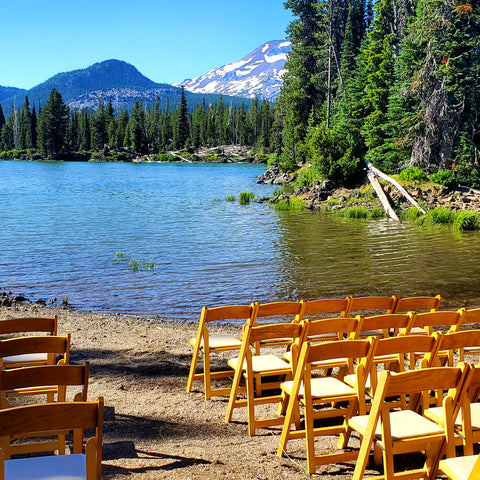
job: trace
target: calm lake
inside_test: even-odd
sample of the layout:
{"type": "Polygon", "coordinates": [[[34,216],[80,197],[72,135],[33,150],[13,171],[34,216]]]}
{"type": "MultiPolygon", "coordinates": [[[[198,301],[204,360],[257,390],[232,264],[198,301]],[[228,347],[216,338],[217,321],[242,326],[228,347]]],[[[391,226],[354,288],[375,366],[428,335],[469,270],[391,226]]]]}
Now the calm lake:
{"type": "Polygon", "coordinates": [[[266,167],[251,165],[88,163],[61,162],[49,163],[1,161],[0,166],[0,289],[24,294],[34,299],[68,298],[68,302],[79,309],[127,313],[196,320],[202,306],[309,298],[319,298],[355,295],[410,295],[443,294],[446,306],[480,306],[480,233],[454,234],[448,226],[426,230],[407,223],[399,224],[386,220],[375,221],[347,220],[329,214],[305,212],[291,213],[277,212],[267,204],[253,203],[244,206],[225,200],[226,196],[252,190],[258,196],[269,196],[275,187],[255,184],[256,178],[266,167]]]}

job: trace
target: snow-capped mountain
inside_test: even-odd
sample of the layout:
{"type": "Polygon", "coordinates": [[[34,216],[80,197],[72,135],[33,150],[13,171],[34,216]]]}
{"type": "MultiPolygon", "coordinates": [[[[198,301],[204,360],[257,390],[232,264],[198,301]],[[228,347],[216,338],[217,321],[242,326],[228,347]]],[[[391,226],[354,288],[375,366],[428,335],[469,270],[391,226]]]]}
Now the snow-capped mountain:
{"type": "Polygon", "coordinates": [[[239,61],[214,69],[199,77],[186,80],[176,86],[183,85],[186,90],[196,93],[211,93],[246,97],[253,98],[257,95],[261,98],[272,100],[278,96],[282,83],[282,77],[285,71],[284,66],[287,59],[287,55],[291,50],[291,42],[283,40],[276,40],[265,43],[239,61]]]}

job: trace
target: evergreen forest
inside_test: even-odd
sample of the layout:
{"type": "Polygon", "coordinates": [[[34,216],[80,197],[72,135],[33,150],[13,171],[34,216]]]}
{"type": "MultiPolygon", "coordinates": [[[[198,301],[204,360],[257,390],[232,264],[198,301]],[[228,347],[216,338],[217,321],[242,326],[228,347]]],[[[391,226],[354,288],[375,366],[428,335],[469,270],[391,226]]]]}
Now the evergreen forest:
{"type": "Polygon", "coordinates": [[[295,14],[287,32],[292,45],[281,95],[275,106],[274,129],[282,133],[281,140],[274,142],[281,169],[288,171],[305,162],[311,163],[306,184],[317,178],[330,178],[341,184],[353,183],[366,160],[387,173],[395,173],[407,167],[416,167],[445,178],[454,175],[458,182],[480,188],[479,149],[480,145],[479,124],[480,95],[479,82],[480,50],[480,6],[470,0],[289,0],[283,4],[295,14]]]}
{"type": "Polygon", "coordinates": [[[153,108],[145,107],[139,99],[131,111],[114,111],[112,105],[101,100],[95,111],[71,110],[64,103],[60,93],[53,89],[47,102],[36,110],[26,98],[22,108],[14,108],[6,115],[0,110],[0,151],[34,149],[47,158],[57,158],[69,152],[127,149],[138,154],[161,154],[168,151],[230,144],[249,145],[267,154],[281,171],[293,172],[301,165],[309,165],[300,182],[307,187],[320,179],[331,179],[341,186],[356,183],[367,160],[386,173],[397,173],[408,167],[417,167],[447,183],[454,178],[457,183],[480,188],[479,150],[480,146],[479,120],[480,100],[479,76],[480,58],[480,6],[471,0],[286,0],[283,6],[292,12],[294,18],[286,32],[292,43],[281,93],[275,104],[254,99],[250,108],[224,104],[223,98],[212,104],[204,103],[189,111],[183,88],[180,103],[174,110],[157,100],[153,108]]]}
{"type": "Polygon", "coordinates": [[[46,103],[38,108],[31,106],[27,96],[21,109],[13,107],[6,118],[0,105],[0,151],[3,155],[38,152],[42,158],[53,159],[68,157],[75,153],[100,152],[118,152],[125,151],[139,155],[158,155],[158,159],[169,159],[169,155],[161,156],[166,152],[187,149],[193,151],[203,146],[215,146],[231,144],[252,146],[260,152],[268,152],[270,148],[270,134],[273,117],[273,105],[267,101],[251,100],[251,107],[230,105],[225,105],[222,97],[212,104],[197,105],[191,113],[188,107],[183,86],[180,101],[176,109],[170,109],[168,101],[161,106],[158,96],[152,108],[145,107],[141,99],[136,101],[131,111],[124,110],[116,112],[110,101],[105,105],[102,97],[95,111],[71,109],[63,102],[62,95],[53,88],[46,103]]]}

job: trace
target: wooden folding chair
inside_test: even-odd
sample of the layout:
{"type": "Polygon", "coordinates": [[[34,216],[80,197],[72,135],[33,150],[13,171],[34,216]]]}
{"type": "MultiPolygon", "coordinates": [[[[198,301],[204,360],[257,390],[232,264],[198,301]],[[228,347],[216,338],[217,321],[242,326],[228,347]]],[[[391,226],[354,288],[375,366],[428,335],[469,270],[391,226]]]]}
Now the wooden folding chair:
{"type": "MultiPolygon", "coordinates": [[[[18,480],[22,479],[39,480],[54,478],[97,480],[101,480],[102,440],[104,402],[101,396],[97,402],[66,402],[24,406],[0,410],[0,434],[1,438],[0,463],[0,480],[18,480]],[[22,458],[10,459],[10,436],[29,438],[33,434],[47,434],[51,431],[54,435],[58,430],[63,431],[68,430],[73,431],[73,453],[68,455],[32,456],[22,458]],[[83,450],[84,433],[86,429],[95,429],[95,436],[88,439],[83,450]]],[[[24,453],[36,453],[36,443],[24,443],[24,453]]],[[[52,451],[56,448],[53,443],[52,451]]]]}
{"type": "Polygon", "coordinates": [[[74,395],[74,401],[87,401],[89,370],[89,363],[87,362],[83,365],[56,365],[25,367],[5,370],[0,370],[0,408],[10,408],[10,398],[15,397],[47,394],[47,401],[51,402],[55,400],[65,402],[66,396],[67,386],[76,386],[81,389],[74,395]]]}
{"type": "Polygon", "coordinates": [[[433,312],[438,311],[442,299],[441,294],[433,297],[428,296],[408,297],[396,297],[396,301],[395,306],[392,313],[414,312],[419,313],[426,312],[424,311],[433,312]]]}
{"type": "MultiPolygon", "coordinates": [[[[472,325],[474,326],[480,323],[480,309],[469,309],[463,308],[459,310],[461,313],[461,321],[456,325],[450,329],[450,332],[456,332],[462,330],[467,330],[472,329],[472,325]]],[[[458,354],[458,361],[463,362],[465,358],[465,353],[470,354],[480,354],[480,348],[474,345],[463,348],[459,348],[457,352],[458,354]]]]}
{"type": "Polygon", "coordinates": [[[369,357],[373,355],[376,339],[362,340],[349,339],[340,341],[315,344],[304,342],[302,347],[293,381],[284,382],[281,386],[284,396],[288,400],[288,404],[277,454],[282,457],[286,452],[287,442],[292,439],[305,438],[307,455],[308,473],[315,473],[317,466],[335,462],[341,462],[356,459],[357,452],[342,451],[342,452],[315,454],[315,436],[320,436],[340,434],[339,448],[344,448],[348,440],[346,436],[348,432],[345,420],[358,413],[364,398],[364,389],[369,357]],[[353,389],[335,377],[312,377],[312,364],[319,361],[331,360],[341,358],[362,359],[356,368],[357,383],[353,389]],[[314,420],[328,419],[341,418],[344,424],[315,427],[314,420]],[[299,411],[300,404],[304,407],[305,428],[300,430],[299,411]],[[318,411],[314,410],[314,406],[326,407],[318,411]],[[343,407],[338,403],[348,402],[348,407],[343,407]],[[295,431],[291,428],[295,424],[295,431]]]}
{"type": "Polygon", "coordinates": [[[71,334],[63,336],[28,336],[11,338],[0,340],[0,368],[4,369],[49,364],[47,365],[62,364],[68,364],[69,360],[71,334]],[[58,355],[62,357],[57,361],[58,355]]]}
{"type": "MultiPolygon", "coordinates": [[[[396,478],[434,478],[438,457],[446,439],[453,439],[453,420],[457,415],[462,403],[463,387],[471,370],[467,364],[460,367],[436,367],[397,373],[393,373],[386,370],[381,373],[369,416],[354,416],[347,421],[349,428],[359,433],[362,438],[353,478],[355,480],[362,480],[368,463],[371,446],[375,442],[375,448],[382,452],[384,473],[382,477],[388,480],[396,478]],[[425,392],[449,390],[443,401],[444,428],[416,412],[424,406],[419,400],[425,398],[425,392]],[[424,468],[394,473],[393,455],[423,451],[427,454],[424,468]],[[390,396],[409,395],[408,410],[391,411],[391,405],[387,400],[390,396]]],[[[452,445],[448,445],[447,454],[451,451],[452,445]]]]}
{"type": "Polygon", "coordinates": [[[447,476],[450,480],[478,480],[480,477],[480,455],[470,455],[468,456],[464,456],[453,458],[448,458],[439,462],[439,471],[447,476]]]}
{"type": "Polygon", "coordinates": [[[211,372],[210,355],[214,353],[239,350],[241,346],[241,341],[238,334],[228,335],[210,335],[209,328],[209,323],[214,322],[232,320],[237,320],[252,321],[252,316],[255,308],[251,305],[237,305],[235,306],[223,306],[211,308],[203,307],[200,318],[196,337],[189,340],[194,349],[186,388],[187,393],[191,392],[194,381],[200,380],[204,382],[204,391],[205,399],[207,400],[214,396],[230,395],[230,388],[212,388],[211,380],[233,376],[234,372],[232,369],[211,372]],[[200,352],[203,354],[203,373],[196,373],[196,369],[200,352]]]}
{"type": "Polygon", "coordinates": [[[304,330],[304,322],[299,323],[284,323],[254,326],[248,323],[244,325],[242,346],[240,350],[239,357],[229,360],[229,366],[235,370],[234,378],[225,419],[226,423],[231,422],[234,408],[248,406],[248,435],[255,435],[256,428],[263,428],[283,424],[283,418],[277,417],[258,419],[255,415],[255,406],[264,404],[277,403],[281,400],[281,394],[275,392],[268,395],[262,395],[263,391],[278,389],[283,378],[291,378],[296,364],[299,346],[302,342],[302,338],[304,330]],[[291,345],[292,359],[291,364],[273,354],[260,355],[252,354],[251,346],[265,341],[275,343],[274,341],[288,339],[291,345]],[[246,399],[237,399],[240,389],[240,381],[243,376],[246,386],[246,399]],[[270,377],[276,379],[263,384],[262,379],[270,377]]]}

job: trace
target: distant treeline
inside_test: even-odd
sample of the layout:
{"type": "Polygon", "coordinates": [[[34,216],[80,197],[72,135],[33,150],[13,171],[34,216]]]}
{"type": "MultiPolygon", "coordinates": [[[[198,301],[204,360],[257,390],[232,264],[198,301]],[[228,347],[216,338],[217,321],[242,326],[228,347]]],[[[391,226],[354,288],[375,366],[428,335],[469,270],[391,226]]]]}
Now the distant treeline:
{"type": "Polygon", "coordinates": [[[222,96],[213,104],[197,105],[191,114],[188,109],[185,93],[183,87],[179,107],[171,110],[167,101],[164,109],[160,109],[160,100],[157,98],[153,108],[145,108],[141,100],[136,101],[130,113],[126,110],[116,112],[110,101],[105,105],[102,97],[95,111],[71,109],[65,104],[60,93],[53,88],[46,103],[37,111],[34,105],[31,107],[27,96],[21,109],[13,107],[6,119],[0,105],[0,152],[33,150],[39,152],[44,158],[53,159],[72,152],[89,151],[102,151],[106,148],[113,149],[126,149],[138,154],[153,154],[187,148],[196,149],[203,146],[215,146],[227,144],[247,145],[252,146],[266,153],[270,150],[273,115],[273,106],[267,101],[253,100],[249,109],[243,103],[239,106],[225,105],[222,96]]]}

